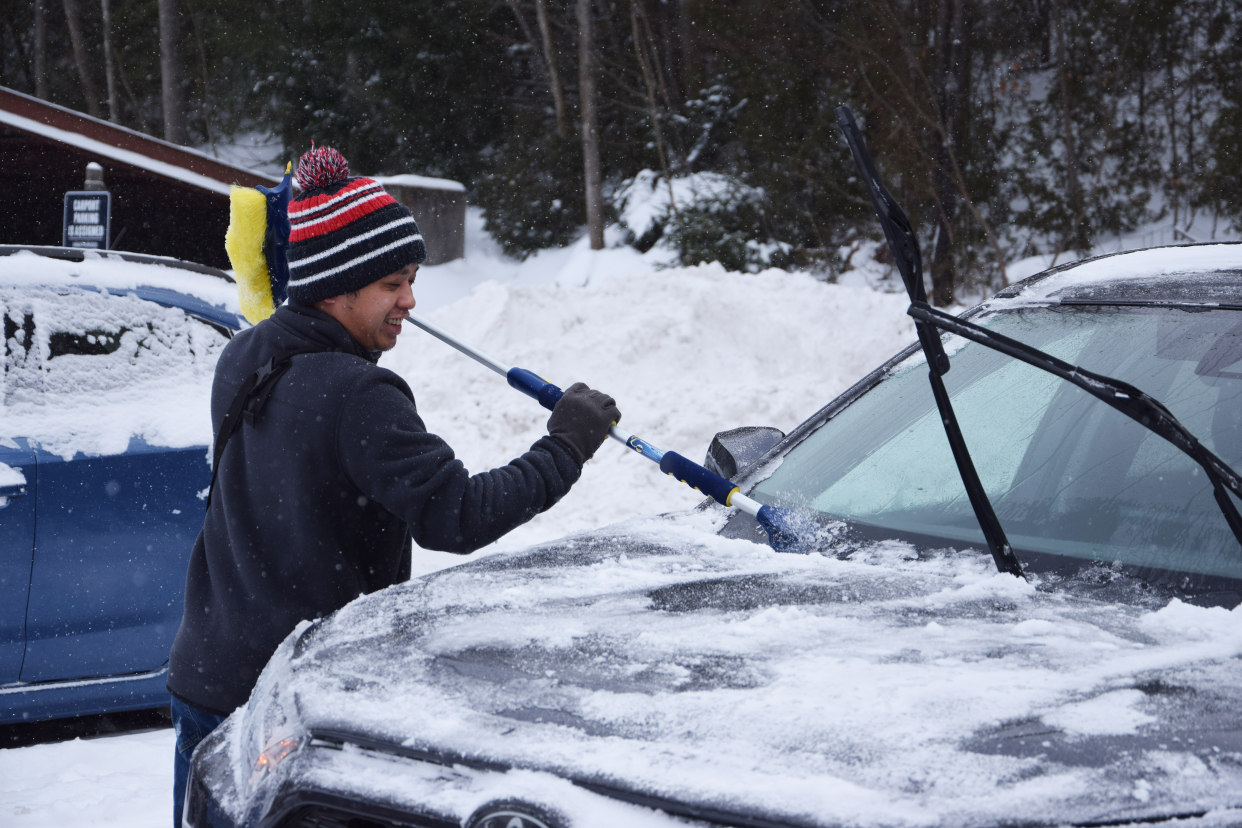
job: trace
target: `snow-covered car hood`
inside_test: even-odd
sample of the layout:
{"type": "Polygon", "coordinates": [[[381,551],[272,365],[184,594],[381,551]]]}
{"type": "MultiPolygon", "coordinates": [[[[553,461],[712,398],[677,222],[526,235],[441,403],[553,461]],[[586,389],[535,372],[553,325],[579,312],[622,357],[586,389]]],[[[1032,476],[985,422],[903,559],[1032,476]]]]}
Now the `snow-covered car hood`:
{"type": "Polygon", "coordinates": [[[645,519],[451,569],[358,600],[328,620],[293,634],[266,669],[247,716],[281,705],[310,733],[350,734],[455,760],[534,770],[744,816],[803,825],[1063,824],[1195,813],[1242,804],[1242,612],[1143,599],[1142,586],[1113,578],[1106,567],[1074,583],[1026,582],[997,572],[986,554],[950,551],[920,560],[906,544],[884,543],[855,550],[848,558],[778,554],[766,546],[717,536],[723,512],[713,508],[677,516],[645,519]]]}

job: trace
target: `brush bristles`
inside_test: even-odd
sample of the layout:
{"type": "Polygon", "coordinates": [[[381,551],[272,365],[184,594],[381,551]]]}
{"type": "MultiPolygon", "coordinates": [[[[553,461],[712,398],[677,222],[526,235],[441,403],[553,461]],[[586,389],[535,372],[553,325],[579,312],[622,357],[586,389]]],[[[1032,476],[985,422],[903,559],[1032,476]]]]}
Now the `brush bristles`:
{"type": "Polygon", "coordinates": [[[251,324],[256,324],[271,315],[275,311],[267,259],[263,250],[267,229],[267,201],[264,194],[253,188],[233,186],[230,191],[230,222],[225,239],[226,251],[234,270],[242,313],[251,324]]]}

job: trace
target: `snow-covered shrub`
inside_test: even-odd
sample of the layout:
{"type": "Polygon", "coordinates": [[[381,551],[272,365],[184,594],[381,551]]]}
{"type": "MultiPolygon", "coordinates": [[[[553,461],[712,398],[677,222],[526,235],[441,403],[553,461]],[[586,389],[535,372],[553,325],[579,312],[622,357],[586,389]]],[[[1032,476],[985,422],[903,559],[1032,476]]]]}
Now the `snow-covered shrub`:
{"type": "Polygon", "coordinates": [[[507,254],[523,260],[536,250],[569,245],[578,235],[585,216],[585,203],[581,180],[581,151],[576,141],[543,136],[539,132],[519,130],[491,156],[492,171],[480,180],[477,187],[478,204],[484,209],[485,228],[502,246],[507,254]],[[533,134],[536,140],[525,140],[533,134]]]}
{"type": "Polygon", "coordinates": [[[764,225],[767,197],[762,189],[751,187],[735,178],[717,173],[706,172],[668,179],[651,170],[644,170],[619,188],[614,201],[628,242],[644,253],[658,244],[676,254],[676,264],[687,266],[716,261],[729,270],[755,272],[768,267],[787,267],[791,262],[789,245],[767,241],[764,225]]]}

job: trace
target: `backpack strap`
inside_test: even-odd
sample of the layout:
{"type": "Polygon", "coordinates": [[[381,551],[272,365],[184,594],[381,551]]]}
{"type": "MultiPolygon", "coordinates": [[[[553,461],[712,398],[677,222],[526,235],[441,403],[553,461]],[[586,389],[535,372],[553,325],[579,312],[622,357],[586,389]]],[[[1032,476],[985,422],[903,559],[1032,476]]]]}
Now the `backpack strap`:
{"type": "Polygon", "coordinates": [[[215,441],[211,483],[208,490],[206,505],[209,509],[222,456],[228,441],[243,420],[253,428],[278,380],[290,367],[292,357],[315,351],[303,350],[289,350],[276,353],[254,373],[243,382],[222,421],[220,431],[215,441]]]}

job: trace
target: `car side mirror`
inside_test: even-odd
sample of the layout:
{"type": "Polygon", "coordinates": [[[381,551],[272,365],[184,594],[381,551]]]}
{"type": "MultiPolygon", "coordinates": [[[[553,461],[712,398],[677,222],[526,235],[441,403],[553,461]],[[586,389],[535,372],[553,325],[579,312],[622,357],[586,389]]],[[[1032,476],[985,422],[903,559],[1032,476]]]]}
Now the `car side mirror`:
{"type": "Polygon", "coordinates": [[[730,480],[757,460],[786,436],[780,429],[769,427],[742,427],[715,434],[708,449],[704,464],[707,469],[725,478],[730,480]]]}

